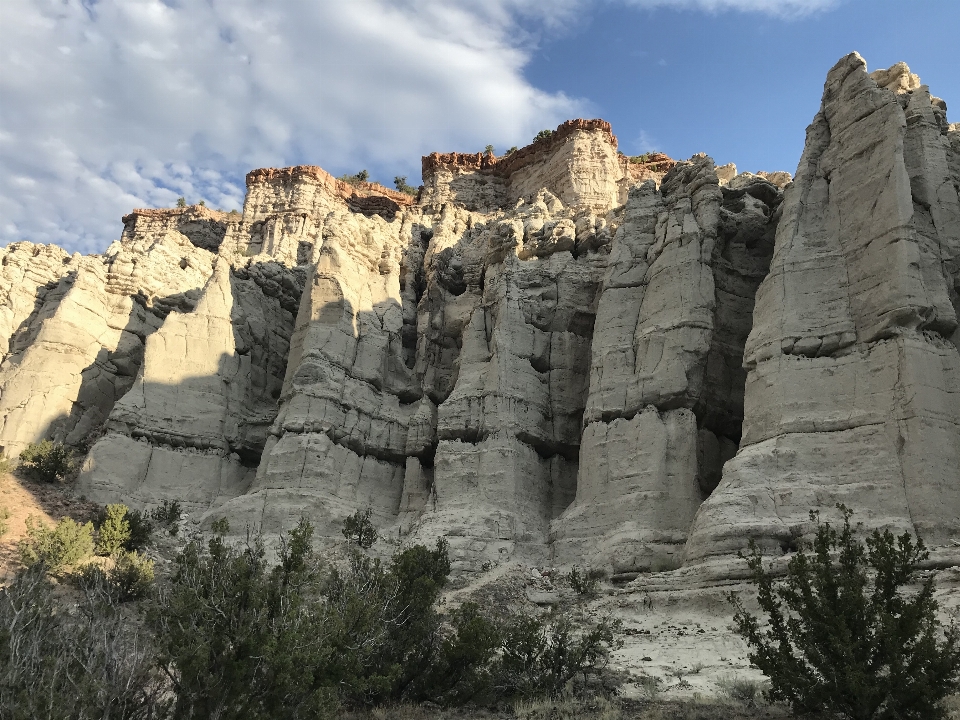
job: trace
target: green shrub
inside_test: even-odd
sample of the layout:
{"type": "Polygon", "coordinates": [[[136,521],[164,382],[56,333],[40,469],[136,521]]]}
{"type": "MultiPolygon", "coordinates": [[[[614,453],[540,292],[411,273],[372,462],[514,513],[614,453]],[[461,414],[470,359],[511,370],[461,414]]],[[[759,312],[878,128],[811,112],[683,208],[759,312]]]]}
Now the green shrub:
{"type": "Polygon", "coordinates": [[[394,179],[395,186],[398,191],[410,195],[415,195],[419,192],[417,188],[407,184],[407,176],[396,176],[394,179]]]}
{"type": "Polygon", "coordinates": [[[599,596],[599,582],[604,576],[603,570],[594,569],[584,572],[577,567],[573,567],[570,572],[566,575],[566,579],[572,590],[579,596],[585,599],[591,599],[599,596]]]}
{"type": "Polygon", "coordinates": [[[107,573],[108,580],[113,584],[117,591],[119,601],[123,602],[145,598],[149,595],[154,583],[154,565],[153,561],[140,555],[134,551],[126,551],[118,554],[115,559],[115,564],[107,573]]]}
{"type": "Polygon", "coordinates": [[[490,156],[495,156],[494,147],[492,144],[488,144],[485,148],[484,150],[484,154],[490,156]]]}
{"type": "Polygon", "coordinates": [[[98,592],[107,593],[114,604],[143,599],[150,595],[155,579],[153,561],[134,552],[121,551],[115,556],[113,565],[105,570],[102,565],[91,562],[80,567],[71,575],[71,579],[82,589],[86,591],[94,589],[98,592]]]}
{"type": "Polygon", "coordinates": [[[26,537],[21,540],[18,546],[21,562],[28,567],[41,563],[54,572],[68,566],[74,565],[92,555],[94,550],[93,535],[93,526],[90,522],[80,525],[70,518],[64,518],[53,528],[48,528],[41,524],[36,523],[34,517],[30,516],[26,521],[26,537]]]}
{"type": "Polygon", "coordinates": [[[163,500],[163,502],[156,508],[150,514],[151,519],[159,525],[168,529],[170,535],[176,535],[178,531],[178,524],[182,517],[182,509],[180,503],[175,500],[173,501],[163,500]]]}
{"type": "Polygon", "coordinates": [[[211,529],[214,534],[222,536],[228,534],[230,527],[229,521],[226,517],[222,517],[212,522],[211,529]]]}
{"type": "Polygon", "coordinates": [[[28,477],[35,480],[52,483],[62,481],[76,469],[77,462],[72,451],[61,443],[56,443],[49,440],[44,440],[38,443],[29,444],[20,454],[18,469],[28,477]]]}
{"type": "MultiPolygon", "coordinates": [[[[443,619],[437,603],[451,573],[448,549],[443,538],[432,548],[417,545],[395,553],[387,562],[369,557],[355,547],[345,567],[326,568],[312,550],[312,527],[304,518],[288,536],[281,536],[277,564],[271,567],[259,537],[233,545],[219,533],[205,543],[195,536],[177,557],[171,582],[152,591],[153,563],[133,552],[117,552],[112,568],[89,562],[72,575],[82,596],[76,612],[58,611],[41,564],[22,572],[12,587],[0,592],[0,717],[40,717],[207,718],[226,720],[333,717],[337,711],[385,703],[434,701],[446,705],[560,694],[574,676],[598,674],[615,642],[615,624],[574,619],[566,614],[500,619],[487,616],[475,603],[466,603],[443,619]],[[147,597],[145,629],[120,603],[147,597]]],[[[92,526],[86,525],[86,555],[92,551],[92,526]]],[[[62,533],[73,521],[65,521],[46,534],[62,533]]]]}
{"type": "Polygon", "coordinates": [[[532,141],[535,143],[540,141],[549,139],[553,134],[553,130],[545,129],[538,132],[532,141]]]}
{"type": "Polygon", "coordinates": [[[560,613],[544,618],[521,616],[509,622],[503,630],[501,651],[495,671],[498,696],[509,698],[556,697],[575,676],[597,675],[607,666],[610,650],[623,646],[618,637],[621,629],[620,622],[603,619],[595,622],[580,617],[578,622],[568,614],[560,613]]]}
{"type": "Polygon", "coordinates": [[[154,525],[153,521],[147,512],[136,510],[127,510],[126,518],[129,528],[129,538],[124,545],[125,549],[133,551],[139,551],[147,547],[150,543],[154,525]]]}
{"type": "Polygon", "coordinates": [[[827,711],[854,720],[891,718],[935,720],[946,716],[939,701],[956,689],[960,680],[960,634],[954,626],[947,629],[941,640],[932,576],[922,581],[917,592],[904,592],[904,587],[919,579],[919,566],[929,555],[921,539],[915,542],[908,533],[896,538],[888,531],[874,531],[862,545],[856,538],[850,524],[851,511],[839,504],[845,522],[839,532],[811,512],[818,529],[811,547],[803,543],[788,563],[785,581],[775,585],[773,575],[764,569],[761,556],[754,543],[746,560],[758,590],[758,602],[768,621],[764,629],[732,593],[730,599],[736,607],[735,626],[751,647],[750,660],[771,680],[770,699],[788,701],[797,713],[827,711]]]}
{"type": "Polygon", "coordinates": [[[337,179],[352,185],[357,186],[368,181],[369,177],[368,170],[364,169],[353,175],[346,174],[339,177],[337,179]]]}
{"type": "Polygon", "coordinates": [[[10,511],[5,507],[0,507],[0,537],[6,534],[9,529],[9,523],[8,521],[11,515],[10,511]]]}
{"type": "Polygon", "coordinates": [[[52,585],[40,565],[19,572],[11,584],[0,592],[0,717],[16,720],[72,720],[76,718],[122,718],[133,720],[167,717],[168,684],[155,668],[151,638],[139,630],[134,620],[119,612],[102,571],[87,574],[81,584],[81,596],[72,612],[65,612],[58,606],[52,585]]]}
{"type": "Polygon", "coordinates": [[[122,504],[108,504],[102,512],[97,534],[96,553],[103,556],[109,556],[117,553],[127,545],[131,537],[130,523],[127,518],[128,508],[122,504]]]}
{"type": "Polygon", "coordinates": [[[178,208],[185,208],[187,205],[185,198],[185,197],[180,196],[182,197],[178,197],[176,204],[177,209],[178,208]]]}
{"type": "Polygon", "coordinates": [[[325,602],[318,602],[323,576],[317,566],[310,545],[312,527],[304,519],[281,545],[279,565],[271,570],[266,563],[263,545],[256,539],[244,545],[230,545],[217,535],[205,545],[196,539],[188,543],[176,561],[176,571],[170,589],[159,596],[147,616],[159,648],[158,662],[172,680],[175,697],[174,717],[266,720],[274,718],[331,717],[336,710],[338,689],[326,674],[329,667],[340,660],[332,657],[328,626],[331,615],[325,602]]]}
{"type": "Polygon", "coordinates": [[[368,508],[364,511],[357,510],[353,515],[346,518],[343,523],[342,532],[343,536],[362,549],[369,549],[379,538],[378,533],[371,520],[372,510],[368,508]]]}
{"type": "Polygon", "coordinates": [[[498,623],[487,618],[476,603],[467,602],[452,612],[449,619],[450,630],[442,639],[431,671],[425,675],[421,683],[425,689],[421,694],[444,703],[457,705],[490,695],[495,682],[493,663],[502,642],[502,629],[498,623]]]}

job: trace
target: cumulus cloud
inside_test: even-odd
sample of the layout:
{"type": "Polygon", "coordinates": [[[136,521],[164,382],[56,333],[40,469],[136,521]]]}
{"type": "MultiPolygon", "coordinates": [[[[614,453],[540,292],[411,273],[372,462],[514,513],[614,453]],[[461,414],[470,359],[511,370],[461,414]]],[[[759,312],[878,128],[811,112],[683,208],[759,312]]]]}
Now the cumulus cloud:
{"type": "Polygon", "coordinates": [[[310,162],[333,168],[364,164],[406,167],[415,176],[419,154],[434,149],[513,144],[580,111],[583,105],[561,94],[541,92],[521,76],[533,37],[512,31],[520,14],[545,27],[561,20],[575,3],[558,3],[558,13],[542,16],[537,4],[526,0],[393,2],[386,0],[304,3],[293,0],[183,0],[177,3],[154,0],[5,0],[0,60],[0,241],[56,242],[80,251],[99,251],[120,234],[119,216],[134,206],[171,206],[179,195],[232,209],[242,203],[242,176],[251,167],[310,162]]]}
{"type": "MultiPolygon", "coordinates": [[[[340,172],[379,167],[419,177],[418,156],[429,151],[523,144],[538,130],[590,111],[585,101],[535,88],[522,74],[541,33],[560,32],[597,0],[354,0],[348,2],[283,0],[4,0],[0,51],[0,244],[22,239],[54,243],[85,252],[100,251],[121,233],[119,217],[133,207],[172,206],[178,196],[227,209],[241,206],[244,173],[254,167],[312,163],[340,172]]],[[[830,0],[619,0],[639,5],[753,10],[780,15],[820,9],[830,0]]]]}

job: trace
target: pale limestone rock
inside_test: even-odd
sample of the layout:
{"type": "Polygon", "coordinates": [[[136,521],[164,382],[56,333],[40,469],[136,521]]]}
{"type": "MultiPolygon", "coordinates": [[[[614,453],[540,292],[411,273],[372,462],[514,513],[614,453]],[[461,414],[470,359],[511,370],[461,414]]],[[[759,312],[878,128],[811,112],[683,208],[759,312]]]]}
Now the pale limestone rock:
{"type": "Polygon", "coordinates": [[[650,406],[627,419],[619,417],[611,422],[595,422],[586,426],[582,440],[576,502],[555,524],[554,550],[561,563],[578,562],[609,567],[613,573],[670,569],[680,566],[687,530],[702,498],[698,482],[698,442],[697,419],[690,409],[658,411],[656,407],[650,406]]]}
{"type": "Polygon", "coordinates": [[[896,93],[907,93],[920,87],[920,78],[915,74],[911,73],[908,65],[904,62],[898,62],[889,68],[874,71],[868,75],[879,87],[890,90],[896,93]]]}
{"type": "Polygon", "coordinates": [[[32,342],[37,328],[36,323],[49,293],[58,287],[60,279],[70,272],[75,271],[80,256],[72,257],[65,251],[54,245],[37,245],[27,242],[11,243],[4,249],[0,258],[0,361],[11,352],[16,352],[32,342]]]}
{"type": "Polygon", "coordinates": [[[508,199],[530,199],[543,188],[554,194],[565,206],[574,208],[585,207],[596,212],[604,213],[622,202],[619,182],[624,175],[616,153],[616,145],[610,142],[603,131],[594,130],[569,134],[541,160],[516,170],[510,177],[508,199]]]}
{"type": "MultiPolygon", "coordinates": [[[[598,225],[595,216],[576,215],[544,190],[531,205],[521,205],[511,214],[465,233],[452,258],[460,264],[463,288],[455,303],[443,305],[444,311],[464,307],[452,320],[460,339],[455,386],[446,397],[437,397],[437,446],[433,476],[436,511],[426,513],[416,530],[417,537],[430,537],[453,525],[451,544],[460,567],[468,567],[482,559],[494,561],[508,553],[542,554],[546,547],[549,521],[568,505],[574,493],[581,418],[586,395],[589,349],[593,328],[593,306],[606,255],[584,249],[577,256],[577,227],[594,238],[598,225]]],[[[440,272],[437,283],[427,288],[427,298],[450,294],[440,272]]],[[[437,230],[442,238],[445,228],[442,221],[437,230]]]]}
{"type": "Polygon", "coordinates": [[[733,163],[729,163],[715,168],[719,183],[722,187],[726,185],[737,176],[737,166],[733,163]]]}
{"type": "Polygon", "coordinates": [[[291,339],[280,409],[267,440],[263,459],[249,492],[218,511],[231,516],[250,512],[263,517],[264,531],[277,532],[289,518],[298,518],[299,496],[308,504],[323,504],[327,509],[318,516],[320,533],[332,536],[344,516],[367,504],[376,511],[377,524],[392,523],[398,514],[407,458],[409,427],[415,427],[414,452],[420,452],[432,442],[433,410],[429,399],[424,398],[409,365],[413,356],[404,345],[404,299],[401,287],[401,260],[405,245],[421,243],[419,226],[398,215],[392,222],[340,209],[331,211],[324,220],[322,242],[301,300],[291,339]]]}
{"type": "Polygon", "coordinates": [[[575,120],[562,123],[553,134],[509,155],[498,158],[487,154],[433,154],[423,158],[424,187],[420,203],[431,213],[440,212],[444,205],[455,204],[468,210],[488,213],[506,209],[521,201],[531,202],[541,190],[546,190],[567,207],[603,214],[625,202],[627,190],[637,179],[659,178],[674,162],[665,156],[657,155],[659,162],[635,166],[617,152],[617,140],[612,134],[609,124],[601,120],[575,120]]]}
{"type": "Polygon", "coordinates": [[[721,463],[735,452],[743,416],[741,352],[749,330],[754,294],[768,267],[780,198],[779,189],[756,175],[722,188],[710,157],[699,156],[668,171],[659,189],[650,181],[631,189],[623,222],[614,239],[600,297],[593,340],[589,394],[586,405],[575,503],[551,526],[555,558],[563,564],[583,560],[621,573],[679,566],[688,526],[704,496],[718,483],[721,463]]]}
{"type": "Polygon", "coordinates": [[[793,179],[791,174],[785,171],[779,171],[769,172],[761,171],[756,174],[770,182],[782,190],[793,179]]]}
{"type": "Polygon", "coordinates": [[[928,92],[902,64],[868,77],[863,60],[856,53],[841,60],[828,74],[822,107],[807,132],[807,142],[794,183],[787,188],[771,271],[759,289],[753,327],[744,353],[747,368],[744,433],[738,455],[725,466],[721,484],[699,510],[686,550],[686,560],[727,574],[731,556],[753,537],[765,552],[781,554],[812,527],[807,513],[815,508],[832,518],[836,501],[846,504],[866,526],[918,532],[934,547],[960,535],[960,357],[957,350],[960,213],[949,128],[936,117],[928,92]]]}
{"type": "Polygon", "coordinates": [[[221,257],[193,312],[170,314],[159,330],[147,338],[143,366],[132,388],[113,406],[104,437],[93,446],[78,483],[88,497],[106,501],[118,494],[136,505],[150,504],[174,495],[188,507],[206,509],[243,492],[252,480],[270,426],[276,415],[293,316],[278,297],[268,295],[269,283],[284,279],[284,270],[280,265],[252,266],[236,272],[221,257]]]}
{"type": "Polygon", "coordinates": [[[448,536],[455,569],[469,571],[509,559],[604,567],[623,578],[689,563],[676,577],[736,574],[731,559],[751,536],[771,553],[789,550],[805,530],[806,512],[844,500],[869,524],[919,531],[939,544],[956,537],[960,457],[958,332],[960,131],[946,122],[946,106],[902,66],[868,77],[859,58],[851,55],[831,71],[798,173],[739,173],[700,154],[681,164],[659,154],[626,159],[604,121],[568,121],[552,137],[506,156],[439,154],[424,157],[424,185],[418,199],[368,183],[347,184],[312,166],[252,171],[242,216],[195,208],[132,212],[121,238],[99,259],[25,245],[8,248],[0,275],[0,327],[10,349],[0,368],[0,443],[14,450],[43,436],[93,444],[79,486],[91,498],[147,506],[175,497],[207,523],[225,515],[236,533],[259,528],[271,539],[308,515],[321,538],[337,539],[344,516],[368,507],[381,533],[408,543],[448,536]]]}
{"type": "Polygon", "coordinates": [[[40,304],[0,368],[0,442],[9,456],[15,456],[28,444],[47,437],[77,445],[100,430],[114,403],[130,388],[142,360],[144,339],[158,327],[171,308],[191,308],[196,300],[195,290],[210,275],[211,254],[194,246],[186,237],[163,233],[159,239],[140,237],[112,244],[104,256],[74,257],[56,286],[46,287],[40,304]]]}

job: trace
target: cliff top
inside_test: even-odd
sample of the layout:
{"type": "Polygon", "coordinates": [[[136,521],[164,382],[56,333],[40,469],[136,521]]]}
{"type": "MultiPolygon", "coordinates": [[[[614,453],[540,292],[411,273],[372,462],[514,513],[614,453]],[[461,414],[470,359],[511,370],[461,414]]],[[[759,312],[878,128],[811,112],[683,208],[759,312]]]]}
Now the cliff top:
{"type": "Polygon", "coordinates": [[[562,144],[567,137],[578,131],[600,131],[615,149],[617,145],[617,138],[613,135],[610,123],[600,119],[574,119],[563,122],[549,136],[535,140],[530,144],[501,157],[481,152],[475,153],[432,153],[422,158],[422,172],[424,178],[441,168],[455,168],[482,172],[502,177],[506,177],[562,144]]]}
{"type": "Polygon", "coordinates": [[[401,205],[407,206],[416,203],[416,197],[386,187],[378,183],[362,182],[350,183],[337,179],[318,166],[304,165],[282,168],[263,168],[253,170],[246,175],[246,187],[263,182],[290,182],[303,179],[311,179],[325,186],[334,194],[344,199],[378,196],[385,197],[401,205]]]}
{"type": "Polygon", "coordinates": [[[164,208],[138,208],[123,216],[121,221],[125,224],[139,217],[144,218],[172,218],[187,215],[191,215],[198,219],[221,221],[226,222],[230,213],[195,204],[186,207],[164,208]]]}

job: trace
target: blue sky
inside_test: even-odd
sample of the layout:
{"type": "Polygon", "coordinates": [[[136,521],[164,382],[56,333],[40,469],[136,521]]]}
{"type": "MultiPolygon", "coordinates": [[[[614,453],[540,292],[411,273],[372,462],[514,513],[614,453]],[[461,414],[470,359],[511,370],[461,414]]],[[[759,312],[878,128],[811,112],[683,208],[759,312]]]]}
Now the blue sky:
{"type": "Polygon", "coordinates": [[[663,7],[645,11],[615,3],[598,6],[579,30],[543,42],[524,72],[536,87],[586,99],[597,114],[612,123],[623,151],[630,154],[656,149],[682,159],[702,150],[720,163],[735,162],[740,170],[787,170],[794,173],[803,145],[804,131],[818,109],[826,73],[840,57],[858,50],[872,71],[905,60],[935,94],[957,105],[956,120],[960,120],[960,3],[955,0],[920,0],[907,3],[888,0],[848,0],[807,16],[784,18],[766,13],[678,11],[663,7]]]}
{"type": "Polygon", "coordinates": [[[806,126],[818,109],[825,73],[842,55],[857,49],[873,70],[904,60],[948,105],[960,103],[960,1],[944,0],[603,0],[207,0],[4,0],[0,30],[0,244],[18,240],[56,243],[81,252],[100,252],[122,232],[120,217],[134,207],[171,207],[180,195],[226,209],[241,207],[244,173],[256,167],[317,163],[336,175],[365,168],[388,185],[396,174],[418,182],[421,155],[433,151],[478,151],[490,142],[501,152],[570,117],[602,117],[610,121],[625,153],[660,150],[680,159],[701,151],[744,170],[796,170],[806,126]]]}

